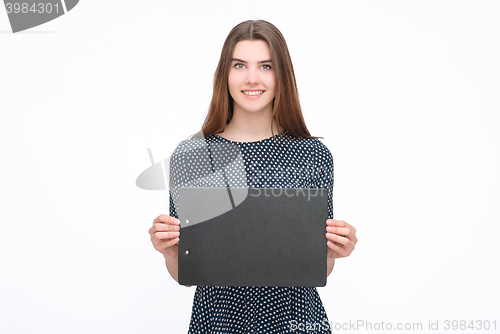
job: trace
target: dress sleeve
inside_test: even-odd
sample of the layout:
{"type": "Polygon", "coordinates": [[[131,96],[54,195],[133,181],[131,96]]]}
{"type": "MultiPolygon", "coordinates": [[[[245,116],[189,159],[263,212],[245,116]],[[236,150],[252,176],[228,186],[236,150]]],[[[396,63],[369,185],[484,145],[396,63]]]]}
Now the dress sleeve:
{"type": "Polygon", "coordinates": [[[327,147],[322,143],[318,141],[318,152],[316,157],[317,161],[314,185],[320,189],[327,189],[328,193],[328,219],[333,219],[333,195],[334,173],[334,169],[333,158],[331,153],[327,147]]]}
{"type": "Polygon", "coordinates": [[[208,160],[207,144],[204,138],[195,138],[184,140],[176,147],[169,160],[169,202],[170,216],[178,218],[179,189],[182,187],[198,187],[207,186],[207,180],[208,175],[212,174],[212,169],[208,160]]]}
{"type": "Polygon", "coordinates": [[[169,214],[170,216],[178,219],[178,214],[174,204],[172,193],[173,192],[169,190],[169,209],[170,213],[169,214]]]}
{"type": "Polygon", "coordinates": [[[169,160],[169,211],[170,211],[169,215],[178,219],[178,202],[179,194],[178,190],[180,185],[182,182],[182,157],[181,159],[182,152],[186,151],[188,148],[186,141],[182,141],[176,148],[172,154],[169,160]]]}

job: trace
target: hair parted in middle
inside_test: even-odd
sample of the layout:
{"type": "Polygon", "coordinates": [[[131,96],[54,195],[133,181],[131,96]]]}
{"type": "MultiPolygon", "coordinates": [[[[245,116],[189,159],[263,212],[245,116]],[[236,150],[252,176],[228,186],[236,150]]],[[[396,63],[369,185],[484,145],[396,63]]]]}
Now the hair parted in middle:
{"type": "Polygon", "coordinates": [[[210,136],[224,131],[226,126],[232,119],[234,107],[234,102],[229,92],[228,83],[229,72],[231,67],[233,54],[237,42],[248,40],[252,41],[263,40],[268,44],[271,56],[271,62],[275,72],[276,87],[275,97],[273,103],[272,117],[278,127],[280,136],[284,129],[293,136],[301,138],[320,138],[311,136],[305,124],[300,104],[293,66],[286,42],[280,31],[272,24],[263,20],[247,20],[234,27],[227,37],[223,46],[219,62],[215,72],[213,86],[214,86],[212,99],[208,113],[202,127],[203,136],[210,136]]]}

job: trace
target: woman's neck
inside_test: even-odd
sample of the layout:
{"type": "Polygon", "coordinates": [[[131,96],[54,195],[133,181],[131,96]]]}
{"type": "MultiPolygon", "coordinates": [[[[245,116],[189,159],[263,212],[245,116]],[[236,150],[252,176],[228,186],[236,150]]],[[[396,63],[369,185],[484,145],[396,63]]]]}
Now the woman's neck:
{"type": "Polygon", "coordinates": [[[244,142],[249,142],[262,140],[270,137],[279,132],[276,123],[273,121],[273,130],[271,131],[272,116],[270,113],[262,114],[238,113],[234,113],[232,118],[229,124],[227,124],[225,130],[217,135],[230,140],[244,142]]]}

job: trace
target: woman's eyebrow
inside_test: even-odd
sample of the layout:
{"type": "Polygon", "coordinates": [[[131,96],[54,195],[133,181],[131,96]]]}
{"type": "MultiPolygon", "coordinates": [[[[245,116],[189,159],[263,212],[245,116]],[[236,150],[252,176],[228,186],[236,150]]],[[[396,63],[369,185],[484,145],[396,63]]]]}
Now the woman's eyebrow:
{"type": "MultiPolygon", "coordinates": [[[[236,61],[244,63],[248,63],[246,61],[239,59],[236,58],[232,58],[232,61],[236,61]]],[[[268,60],[259,61],[258,63],[267,63],[269,62],[270,64],[271,60],[270,59],[268,60]]]]}

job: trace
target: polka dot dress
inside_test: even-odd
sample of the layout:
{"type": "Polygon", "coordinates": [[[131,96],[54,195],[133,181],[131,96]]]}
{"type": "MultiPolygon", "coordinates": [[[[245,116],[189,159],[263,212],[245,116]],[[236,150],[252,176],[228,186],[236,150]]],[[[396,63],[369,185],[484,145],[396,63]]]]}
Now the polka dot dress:
{"type": "MultiPolygon", "coordinates": [[[[177,218],[178,188],[187,186],[196,187],[214,186],[218,187],[291,188],[322,188],[328,190],[328,218],[333,218],[332,199],[333,177],[333,160],[330,152],[323,143],[316,139],[295,138],[284,130],[284,138],[278,135],[257,142],[239,142],[228,140],[217,135],[182,141],[172,155],[170,163],[170,215],[177,218]]],[[[329,322],[316,287],[265,287],[197,286],[194,296],[191,319],[188,334],[209,333],[330,333],[329,322]]]]}

